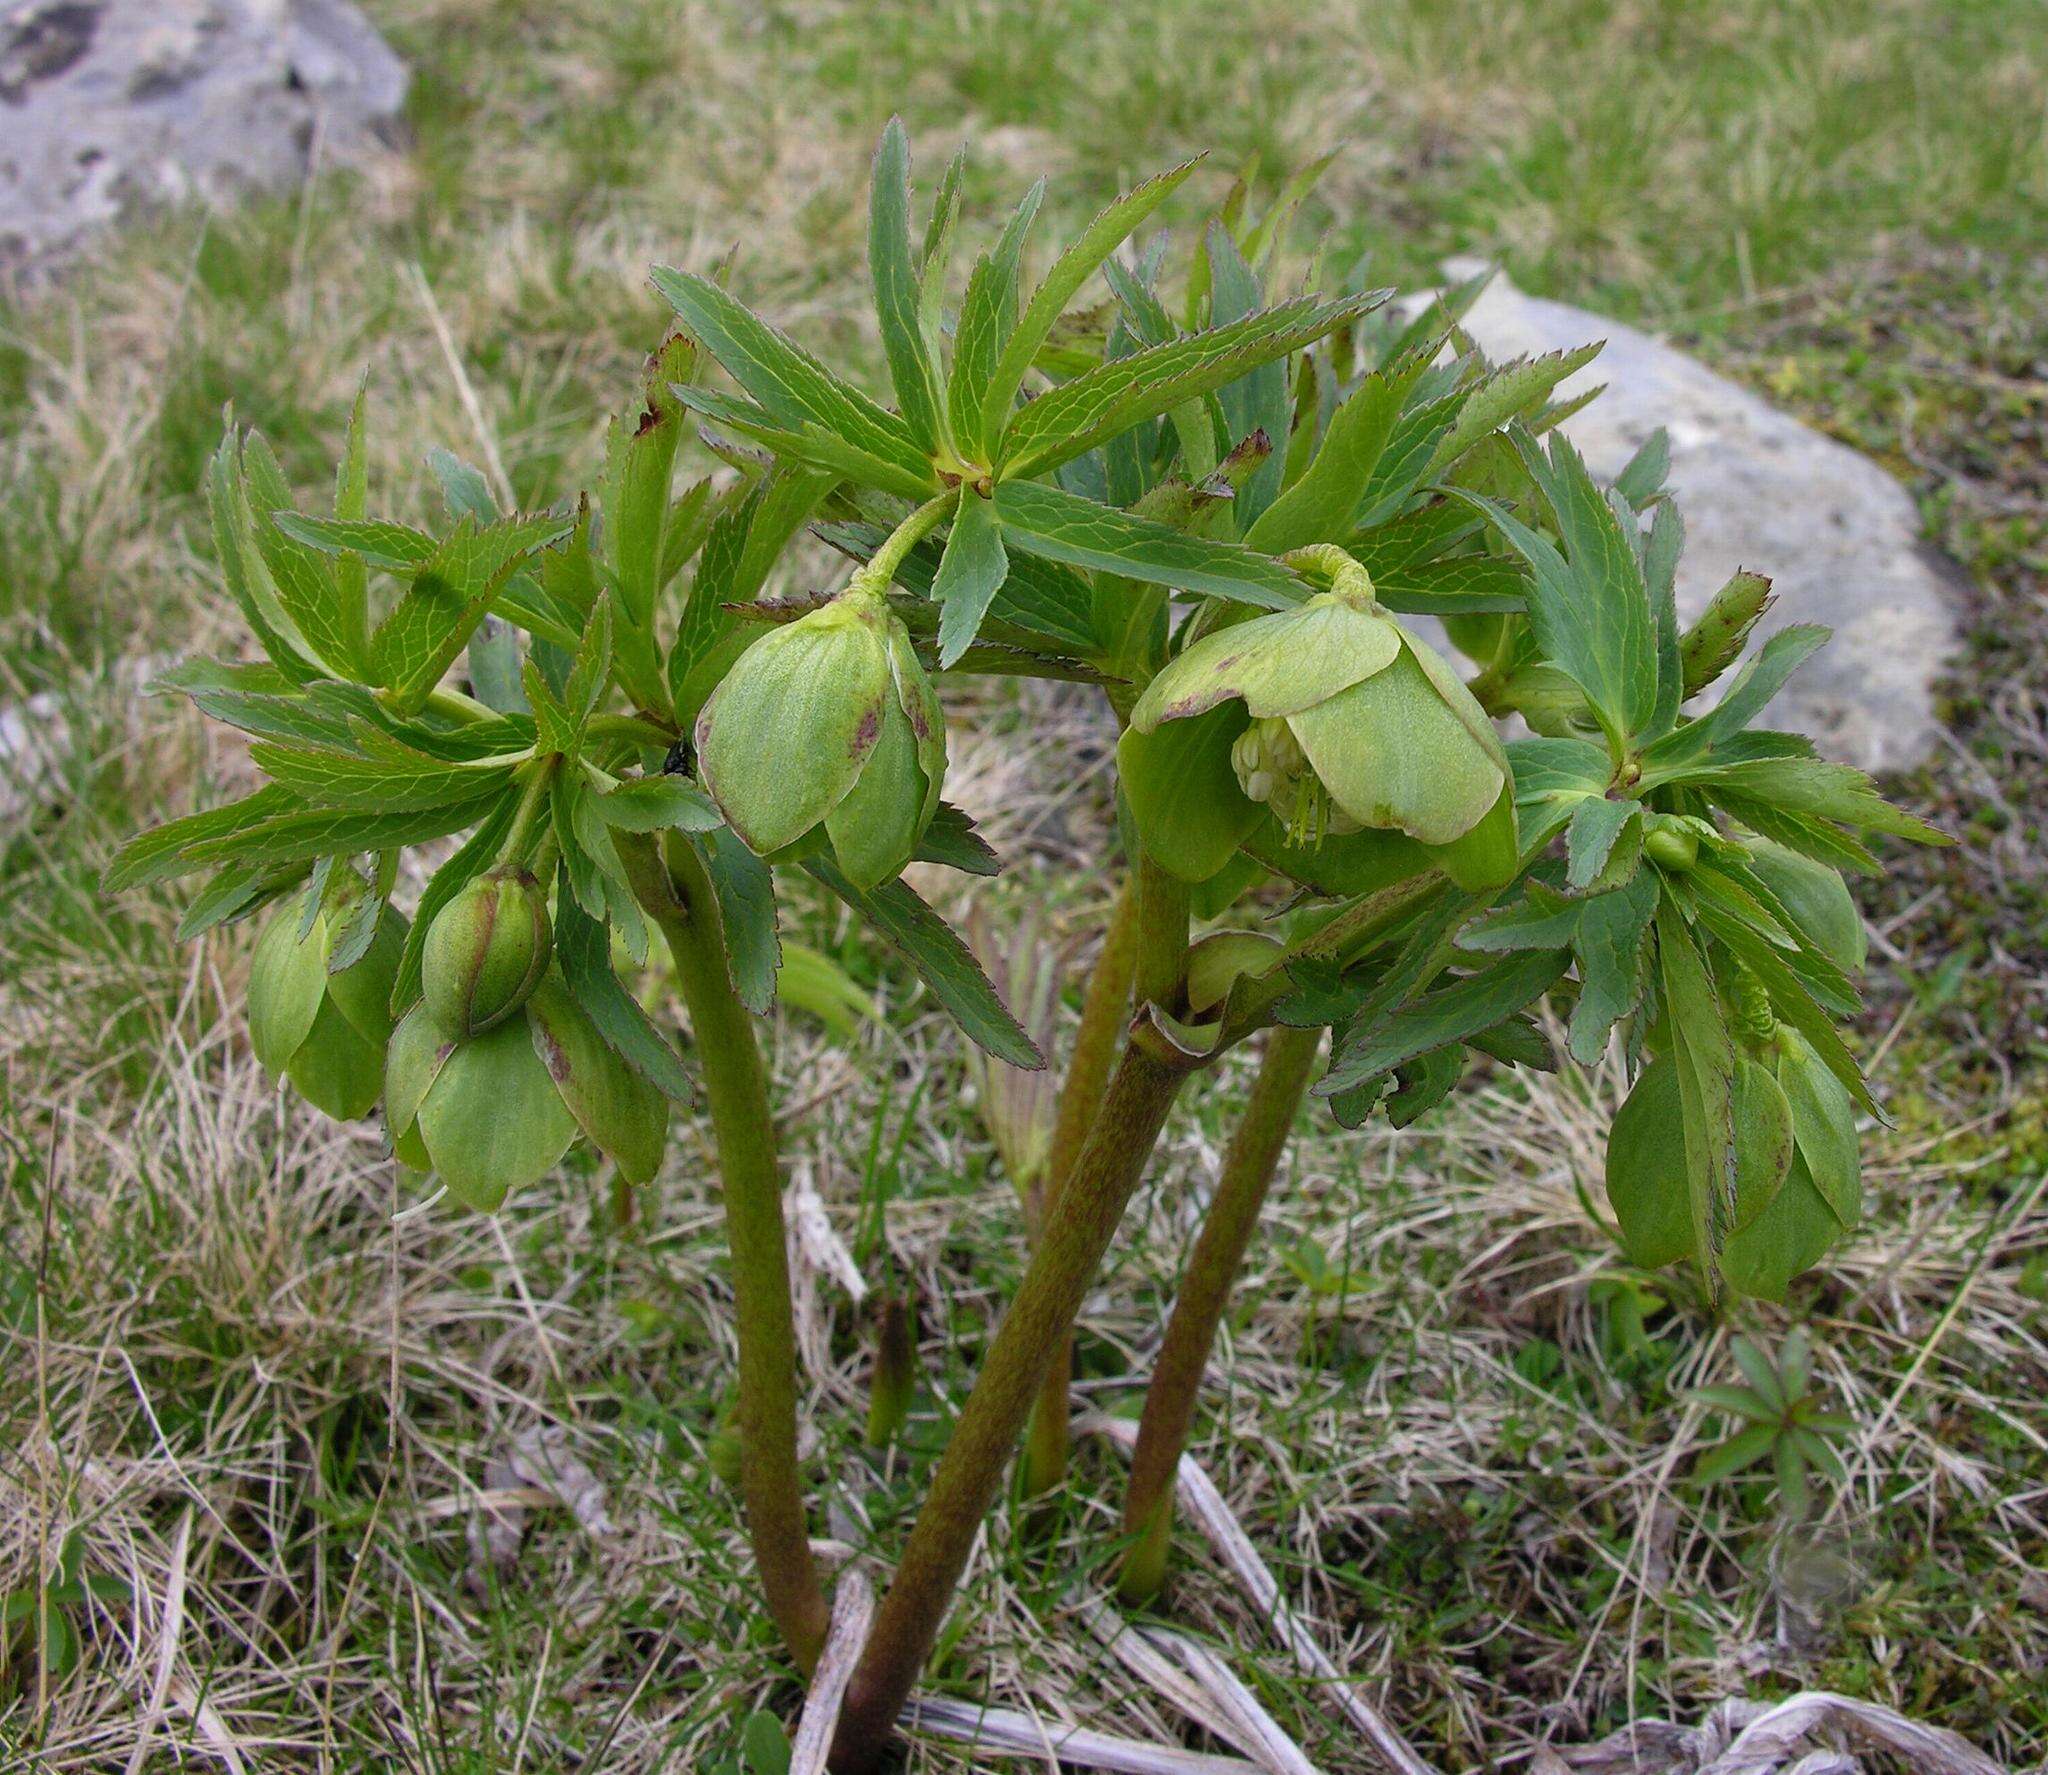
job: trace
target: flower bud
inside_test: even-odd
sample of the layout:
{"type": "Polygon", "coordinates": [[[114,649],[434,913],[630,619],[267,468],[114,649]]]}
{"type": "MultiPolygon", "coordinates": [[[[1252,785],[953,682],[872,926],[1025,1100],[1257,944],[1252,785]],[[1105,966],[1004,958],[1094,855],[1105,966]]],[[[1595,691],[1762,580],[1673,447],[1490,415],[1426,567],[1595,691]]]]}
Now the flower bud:
{"type": "MultiPolygon", "coordinates": [[[[1369,830],[1400,831],[1439,854],[1485,825],[1487,832],[1458,858],[1458,870],[1480,885],[1510,880],[1518,859],[1507,756],[1488,718],[1451,666],[1379,606],[1364,571],[1351,563],[1337,575],[1337,585],[1295,608],[1213,630],[1191,644],[1159,673],[1136,702],[1120,753],[1124,784],[1142,831],[1182,818],[1200,758],[1152,769],[1162,728],[1205,716],[1242,722],[1228,745],[1230,784],[1246,804],[1263,805],[1297,850],[1369,830]]],[[[1226,834],[1228,817],[1213,822],[1226,834]]]]}
{"type": "Polygon", "coordinates": [[[433,1018],[450,1034],[467,1037],[483,1034],[524,1004],[547,971],[551,955],[551,928],[545,894],[534,877],[523,870],[495,870],[466,885],[436,916],[427,931],[421,954],[423,998],[433,1018]]]}
{"type": "Polygon", "coordinates": [[[943,714],[903,625],[879,595],[858,590],[762,636],[739,657],[706,704],[695,728],[702,779],[735,833],[759,855],[772,856],[821,835],[849,880],[863,889],[893,878],[911,859],[938,806],[946,759],[943,714]]]}
{"type": "Polygon", "coordinates": [[[252,960],[247,1005],[251,1041],[260,1063],[274,1076],[286,1076],[303,1097],[336,1119],[356,1119],[373,1109],[383,1088],[383,1049],[392,1029],[389,1002],[404,946],[406,920],[387,905],[378,907],[374,932],[364,953],[337,972],[328,971],[337,945],[361,904],[322,904],[307,922],[303,901],[295,898],[284,906],[261,934],[252,960]]]}
{"type": "Polygon", "coordinates": [[[1692,869],[1697,862],[1699,847],[1698,835],[1683,824],[1665,815],[1650,815],[1644,841],[1644,854],[1650,861],[1671,872],[1683,873],[1692,869]]]}
{"type": "Polygon", "coordinates": [[[386,1058],[385,1083],[388,1124],[396,1155],[414,1168],[438,1172],[454,1199],[482,1211],[494,1211],[512,1190],[537,1182],[558,1164],[580,1133],[617,1164],[629,1183],[645,1184],[659,1167],[667,1132],[667,1099],[609,1045],[557,975],[549,974],[502,1020],[474,1037],[459,1037],[444,1028],[424,1001],[407,1015],[392,1036],[386,1058]]]}

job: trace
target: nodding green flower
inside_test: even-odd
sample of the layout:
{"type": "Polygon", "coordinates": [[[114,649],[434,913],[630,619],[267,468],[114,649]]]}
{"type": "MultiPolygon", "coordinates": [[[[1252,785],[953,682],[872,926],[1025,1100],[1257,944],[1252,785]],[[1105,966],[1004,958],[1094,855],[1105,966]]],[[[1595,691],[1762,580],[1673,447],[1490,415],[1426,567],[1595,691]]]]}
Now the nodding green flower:
{"type": "Polygon", "coordinates": [[[342,967],[330,971],[334,960],[343,959],[364,909],[358,896],[325,899],[307,920],[303,899],[295,897],[275,916],[260,937],[252,961],[247,1004],[252,1047],[268,1073],[287,1077],[302,1096],[333,1117],[352,1120],[373,1109],[383,1088],[383,1049],[392,1029],[390,1001],[404,945],[407,921],[387,904],[379,904],[368,945],[342,967]]]}
{"type": "Polygon", "coordinates": [[[533,875],[520,869],[498,869],[468,884],[435,917],[426,932],[421,954],[423,998],[436,1023],[451,1035],[476,1036],[497,1025],[523,1005],[546,973],[551,957],[552,934],[545,893],[533,875]]]}
{"type": "Polygon", "coordinates": [[[537,1181],[555,1167],[581,1133],[616,1164],[630,1183],[646,1183],[658,1170],[666,1138],[668,1100],[609,1045],[555,972],[549,972],[522,1005],[479,1035],[463,1038],[441,1027],[424,999],[400,1021],[390,1040],[385,1072],[386,1120],[397,1156],[415,1169],[437,1171],[455,1200],[483,1212],[497,1209],[510,1191],[537,1181]]]}
{"type": "Polygon", "coordinates": [[[712,695],[696,723],[696,742],[702,779],[734,831],[757,855],[774,856],[817,834],[853,884],[866,889],[891,879],[910,861],[937,809],[947,757],[943,713],[902,623],[873,590],[854,589],[796,621],[768,631],[739,657],[712,695]]]}
{"type": "Polygon", "coordinates": [[[1505,749],[1484,711],[1443,656],[1405,630],[1377,600],[1364,568],[1340,556],[1331,587],[1294,609],[1254,618],[1207,634],[1185,649],[1155,677],[1132,709],[1130,728],[1140,736],[1234,703],[1248,720],[1230,747],[1230,767],[1244,796],[1269,808],[1293,843],[1310,845],[1370,829],[1397,830],[1440,852],[1445,868],[1478,884],[1508,880],[1516,864],[1511,780],[1505,749]]]}

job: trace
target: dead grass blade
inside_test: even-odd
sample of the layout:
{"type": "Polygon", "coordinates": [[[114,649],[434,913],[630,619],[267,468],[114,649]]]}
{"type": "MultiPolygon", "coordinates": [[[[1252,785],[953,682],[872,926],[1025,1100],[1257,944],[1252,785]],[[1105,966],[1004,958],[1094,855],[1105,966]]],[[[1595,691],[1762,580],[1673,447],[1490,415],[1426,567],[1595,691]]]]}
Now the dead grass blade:
{"type": "MultiPolygon", "coordinates": [[[[1276,1580],[1213,1482],[1191,1457],[1182,1456],[1175,1485],[1181,1503],[1252,1600],[1254,1607],[1271,1623],[1301,1667],[1367,1739],[1396,1775],[1436,1775],[1434,1771],[1356,1690],[1285,1603],[1276,1580]]],[[[1128,1454],[1136,1443],[1136,1423],[1091,1414],[1081,1423],[1082,1432],[1101,1435],[1128,1454]]]]}

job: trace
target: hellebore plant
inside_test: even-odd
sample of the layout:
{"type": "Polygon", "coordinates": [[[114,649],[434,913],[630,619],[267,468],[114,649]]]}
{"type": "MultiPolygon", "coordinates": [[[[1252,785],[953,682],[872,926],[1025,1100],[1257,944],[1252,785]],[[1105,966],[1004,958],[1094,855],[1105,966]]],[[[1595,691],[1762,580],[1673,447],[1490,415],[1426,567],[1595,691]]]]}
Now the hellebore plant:
{"type": "MultiPolygon", "coordinates": [[[[767,1608],[800,1668],[816,1660],[829,1608],[809,1547],[776,1137],[756,1026],[778,997],[778,900],[806,875],[864,919],[992,1061],[1046,1064],[961,940],[900,877],[912,859],[988,877],[998,860],[943,792],[947,735],[938,689],[968,674],[1040,676],[1098,686],[1118,727],[1118,889],[1029,1195],[1030,1261],[937,1461],[844,1705],[832,1766],[872,1769],[932,1648],[1019,1440],[1027,1496],[1065,1473],[1072,1326],[1180,1091],[1245,1042],[1262,1058],[1156,1360],[1124,1508],[1126,1597],[1150,1597],[1169,1563],[1171,1482],[1230,1290],[1305,1094],[1404,1126],[1445,1101],[1470,1065],[1556,1066],[1535,1009],[1556,1006],[1580,1065],[1616,1051],[1634,1084],[1612,1130],[1606,1188],[1630,1263],[1691,1266],[1708,1301],[1782,1294],[1860,1218],[1856,1117],[1875,1108],[1837,1024],[1854,1012],[1863,934],[1841,873],[1878,867],[1864,834],[1939,841],[1801,738],[1755,724],[1822,630],[1781,628],[1704,709],[1687,706],[1742,656],[1769,585],[1745,573],[1683,630],[1672,597],[1681,533],[1656,440],[1605,490],[1560,437],[1555,390],[1592,352],[1489,365],[1458,329],[1473,283],[1402,321],[1359,278],[1263,307],[1306,177],[1260,217],[1237,186],[1199,237],[1178,320],[1161,298],[1164,237],[1127,260],[1117,250],[1193,171],[1181,166],[1111,204],[1025,293],[1036,187],[955,292],[960,160],[913,247],[907,143],[892,124],[874,162],[869,257],[894,409],[824,367],[703,276],[654,272],[677,317],[592,492],[535,515],[499,512],[475,471],[436,453],[449,519],[438,535],[369,516],[359,400],[329,515],[299,513],[262,438],[229,432],[207,476],[216,552],[262,660],[183,663],[164,683],[251,737],[265,788],[134,839],[107,872],[111,889],[208,874],[180,927],[188,936],[264,913],[248,993],[256,1055],[332,1115],[382,1114],[397,1157],[476,1211],[539,1182],[582,1140],[637,1183],[659,1169],[671,1110],[702,1098],[720,1162],[739,1351],[736,1470],[767,1608]],[[650,924],[665,940],[689,1020],[691,1067],[616,973],[646,957],[650,924]],[[838,592],[763,601],[769,570],[806,527],[858,563],[838,592]],[[387,904],[403,849],[461,835],[406,920],[387,904]],[[732,473],[676,485],[677,451],[691,422],[732,473]],[[1404,617],[1437,616],[1478,668],[1470,684],[1404,617]],[[1534,733],[1504,744],[1492,719],[1512,712],[1534,733]],[[1099,273],[1107,303],[1070,307],[1099,273]]],[[[893,1438],[913,1392],[908,1314],[885,1312],[868,1438],[893,1438]]]]}

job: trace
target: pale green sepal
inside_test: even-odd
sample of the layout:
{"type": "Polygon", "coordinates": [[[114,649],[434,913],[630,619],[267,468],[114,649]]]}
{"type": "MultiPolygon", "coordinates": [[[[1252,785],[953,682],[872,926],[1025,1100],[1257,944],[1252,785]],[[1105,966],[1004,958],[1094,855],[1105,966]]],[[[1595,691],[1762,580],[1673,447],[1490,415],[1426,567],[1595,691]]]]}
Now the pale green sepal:
{"type": "Polygon", "coordinates": [[[885,702],[879,736],[852,786],[825,819],[825,830],[841,869],[857,887],[867,890],[895,877],[911,859],[926,823],[923,813],[928,801],[928,780],[919,761],[920,747],[910,719],[893,694],[885,702]]]}
{"type": "Polygon", "coordinates": [[[1782,1023],[1776,1034],[1780,1046],[1776,1074],[1790,1105],[1794,1142],[1817,1190],[1844,1229],[1854,1229],[1862,1219],[1860,1152],[1855,1103],[1846,1088],[1797,1031],[1782,1023]]]}
{"type": "Polygon", "coordinates": [[[434,1167],[458,1202],[481,1211],[496,1211],[510,1191],[540,1180],[560,1161],[577,1135],[578,1125],[536,1051],[525,1016],[518,1015],[454,1049],[419,1109],[416,1125],[434,1167]]]}
{"type": "Polygon", "coordinates": [[[533,1045],[568,1108],[585,1135],[636,1185],[650,1182],[660,1167],[667,1140],[668,1100],[606,1044],[593,1021],[578,1006],[558,976],[550,975],[536,988],[525,1008],[533,1045]]]}
{"type": "Polygon", "coordinates": [[[1153,680],[1132,710],[1131,725],[1148,733],[1164,722],[1192,717],[1231,699],[1243,700],[1252,718],[1286,717],[1326,700],[1385,669],[1400,653],[1403,632],[1392,622],[1325,592],[1294,609],[1261,617],[1207,634],[1170,662],[1153,680]]]}
{"type": "Polygon", "coordinates": [[[888,650],[880,624],[887,616],[877,600],[843,599],[755,640],[732,666],[698,717],[696,739],[703,781],[736,833],[759,855],[779,850],[823,819],[851,788],[881,732],[883,709],[893,695],[888,650]]]}
{"type": "Polygon", "coordinates": [[[284,904],[266,927],[253,952],[246,1003],[251,1044],[260,1063],[274,1077],[281,1075],[312,1029],[327,993],[326,961],[331,935],[325,913],[315,915],[311,929],[301,941],[301,901],[296,897],[284,904]]]}
{"type": "Polygon", "coordinates": [[[1818,1263],[1841,1236],[1841,1226],[1816,1187],[1803,1158],[1795,1157],[1780,1190],[1757,1220],[1725,1243],[1720,1268],[1730,1287],[1740,1294],[1781,1302],[1791,1281],[1818,1263]]]}
{"type": "Polygon", "coordinates": [[[308,1036],[289,1060],[284,1073],[301,1096],[336,1120],[352,1120],[365,1115],[376,1105],[383,1086],[384,1057],[381,1045],[370,1043],[353,1027],[331,1000],[322,1000],[308,1036]]]}
{"type": "Polygon", "coordinates": [[[1314,771],[1340,810],[1366,827],[1397,828],[1429,845],[1446,845],[1465,834],[1491,811],[1508,776],[1497,738],[1490,749],[1478,742],[1407,648],[1386,669],[1287,721],[1314,771]]]}
{"type": "Polygon", "coordinates": [[[422,1103],[456,1047],[455,1041],[434,1021],[424,1002],[416,1003],[398,1023],[386,1048],[384,1094],[386,1122],[395,1144],[411,1134],[422,1103]]]}

